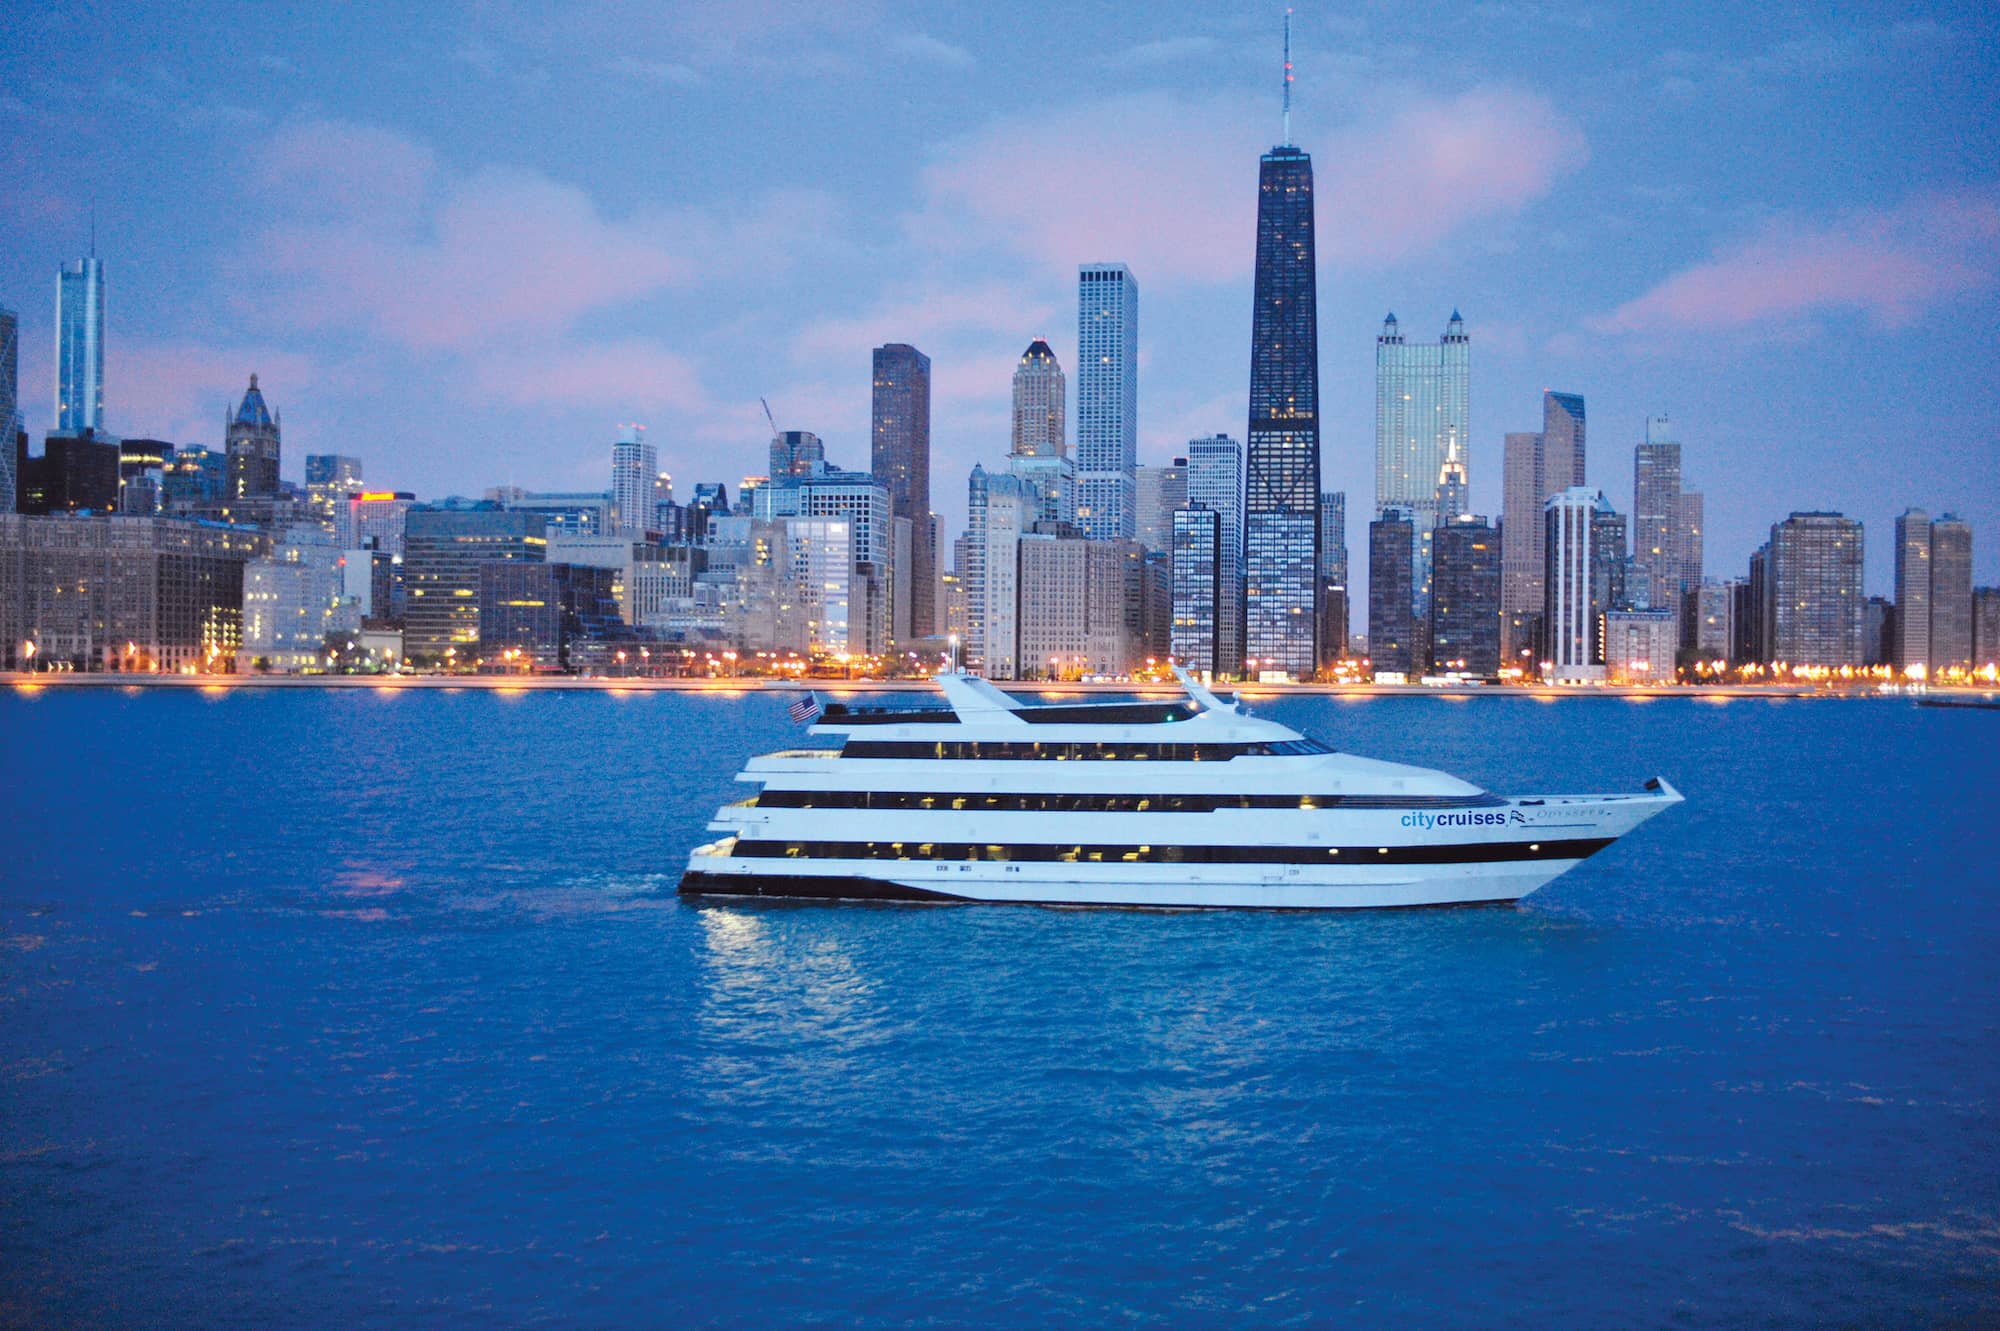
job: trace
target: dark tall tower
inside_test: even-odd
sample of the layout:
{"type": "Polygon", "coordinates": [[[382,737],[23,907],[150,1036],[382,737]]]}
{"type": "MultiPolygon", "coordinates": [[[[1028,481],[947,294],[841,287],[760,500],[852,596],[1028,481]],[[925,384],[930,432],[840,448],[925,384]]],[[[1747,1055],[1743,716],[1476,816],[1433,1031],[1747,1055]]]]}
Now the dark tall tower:
{"type": "Polygon", "coordinates": [[[1415,546],[1417,529],[1414,515],[1409,509],[1391,508],[1369,526],[1369,654],[1374,673],[1419,673],[1424,662],[1419,661],[1415,643],[1414,602],[1415,546]]]}
{"type": "MultiPolygon", "coordinates": [[[[910,519],[913,531],[923,531],[930,516],[929,493],[931,366],[929,358],[909,345],[891,343],[873,349],[873,374],[871,470],[877,482],[889,490],[892,516],[910,519]]],[[[928,541],[912,540],[910,629],[914,638],[935,633],[935,571],[928,541]]]]}
{"type": "Polygon", "coordinates": [[[0,514],[16,511],[18,409],[18,317],[11,309],[0,305],[0,514]]]}
{"type": "MultiPolygon", "coordinates": [[[[1260,158],[1245,507],[1246,657],[1256,659],[1256,671],[1281,671],[1300,679],[1312,676],[1318,659],[1319,482],[1316,293],[1312,163],[1308,154],[1285,142],[1260,158]]],[[[1285,77],[1286,136],[1289,140],[1290,59],[1288,17],[1285,77]]]]}
{"type": "Polygon", "coordinates": [[[278,494],[280,487],[280,422],[268,409],[253,372],[242,403],[226,424],[226,443],[229,498],[237,500],[278,494]]]}
{"type": "Polygon", "coordinates": [[[1484,678],[1496,676],[1501,668],[1500,619],[1501,562],[1498,535],[1483,517],[1463,514],[1443,519],[1433,535],[1433,584],[1430,608],[1430,661],[1424,664],[1434,673],[1458,672],[1484,678]]]}

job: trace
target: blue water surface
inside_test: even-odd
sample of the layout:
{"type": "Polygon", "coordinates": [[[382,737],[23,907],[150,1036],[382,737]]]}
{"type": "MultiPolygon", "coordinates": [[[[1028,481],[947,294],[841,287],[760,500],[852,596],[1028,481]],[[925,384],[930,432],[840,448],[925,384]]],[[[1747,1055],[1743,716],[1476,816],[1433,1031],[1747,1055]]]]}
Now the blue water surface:
{"type": "Polygon", "coordinates": [[[682,905],[673,886],[746,754],[795,742],[783,696],[278,690],[48,691],[0,695],[7,847],[0,873],[0,1324],[153,1326],[1609,1326],[1990,1325],[2000,1320],[2000,839],[1995,820],[2000,713],[1917,709],[1904,701],[1288,698],[1260,710],[1357,752],[1443,767],[1508,794],[1632,788],[1659,772],[1690,799],[1519,907],[1302,916],[903,906],[682,905]]]}

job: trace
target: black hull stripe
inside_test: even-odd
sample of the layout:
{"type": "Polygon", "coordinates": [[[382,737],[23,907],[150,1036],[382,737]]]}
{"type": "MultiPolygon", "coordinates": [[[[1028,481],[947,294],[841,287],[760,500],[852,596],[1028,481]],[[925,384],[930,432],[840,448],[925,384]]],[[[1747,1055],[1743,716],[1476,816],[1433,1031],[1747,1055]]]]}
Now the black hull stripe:
{"type": "Polygon", "coordinates": [[[1581,860],[1611,844],[1613,838],[1538,841],[1350,847],[1121,845],[923,842],[860,842],[739,840],[730,855],[739,858],[807,860],[881,860],[913,862],[1036,862],[1200,864],[1365,865],[1462,864],[1581,860]]]}
{"type": "Polygon", "coordinates": [[[862,900],[918,902],[964,902],[968,898],[901,885],[883,880],[854,876],[718,874],[690,871],[683,874],[678,890],[681,895],[713,895],[766,898],[862,900]]]}
{"type": "Polygon", "coordinates": [[[1274,906],[1144,903],[1138,904],[1098,901],[977,898],[926,890],[866,877],[850,876],[712,874],[691,870],[683,875],[677,891],[685,897],[722,897],[779,901],[837,901],[996,905],[1027,905],[1139,910],[1260,910],[1283,909],[1301,911],[1350,909],[1391,910],[1448,909],[1512,904],[1517,898],[1509,897],[1475,901],[1423,903],[1408,905],[1281,907],[1274,906]]]}

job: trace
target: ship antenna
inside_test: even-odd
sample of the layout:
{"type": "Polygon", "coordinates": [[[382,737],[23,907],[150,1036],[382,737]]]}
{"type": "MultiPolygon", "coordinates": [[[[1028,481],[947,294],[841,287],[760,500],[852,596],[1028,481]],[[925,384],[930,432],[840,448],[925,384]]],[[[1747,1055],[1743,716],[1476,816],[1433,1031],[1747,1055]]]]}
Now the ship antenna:
{"type": "Polygon", "coordinates": [[[1292,143],[1290,128],[1291,102],[1291,88],[1293,76],[1290,52],[1292,9],[1287,8],[1284,25],[1282,114],[1283,118],[1283,143],[1288,146],[1292,143]]]}

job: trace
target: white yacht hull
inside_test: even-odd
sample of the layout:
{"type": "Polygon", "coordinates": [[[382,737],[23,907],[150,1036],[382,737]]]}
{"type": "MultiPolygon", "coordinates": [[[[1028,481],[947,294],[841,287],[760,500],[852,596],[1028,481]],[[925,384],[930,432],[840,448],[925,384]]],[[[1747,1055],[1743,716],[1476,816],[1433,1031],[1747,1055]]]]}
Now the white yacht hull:
{"type": "MultiPolygon", "coordinates": [[[[1632,796],[1574,797],[1516,802],[1507,810],[1507,836],[1485,840],[1440,836],[1417,840],[1398,830],[1400,819],[1363,815],[1294,815],[1286,820],[1297,832],[1269,863],[1132,863],[1110,858],[1090,863],[1064,859],[997,860],[738,856],[735,836],[698,848],[691,856],[679,890],[689,896],[992,903],[1173,909],[1354,909],[1506,903],[1523,899],[1682,797],[1663,783],[1657,793],[1632,796]],[[1321,853],[1344,860],[1339,864],[1289,862],[1321,853]]],[[[1029,847],[1017,841],[1009,850],[1018,855],[1029,847]]]]}
{"type": "Polygon", "coordinates": [[[872,900],[1173,909],[1286,909],[1313,910],[1485,904],[1519,901],[1579,862],[1573,859],[1522,866],[1439,866],[1420,876],[1379,874],[1371,881],[1357,871],[1341,882],[1323,871],[1300,870],[1296,876],[1235,876],[1205,881],[1139,881],[1140,875],[1122,866],[1088,877],[1009,874],[1003,878],[958,871],[925,875],[881,874],[881,865],[867,862],[821,862],[779,875],[741,861],[716,860],[690,871],[680,887],[683,895],[820,900],[872,900]],[[858,871],[843,875],[841,866],[858,871]]]}

